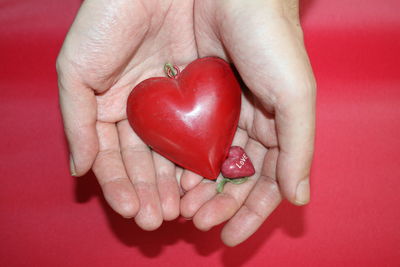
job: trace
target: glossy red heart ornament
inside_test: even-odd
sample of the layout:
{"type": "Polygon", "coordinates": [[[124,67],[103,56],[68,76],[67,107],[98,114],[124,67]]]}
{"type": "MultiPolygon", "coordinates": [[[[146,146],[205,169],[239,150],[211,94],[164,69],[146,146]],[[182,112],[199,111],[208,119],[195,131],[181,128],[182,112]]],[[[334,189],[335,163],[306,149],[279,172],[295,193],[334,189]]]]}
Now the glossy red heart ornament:
{"type": "Polygon", "coordinates": [[[157,152],[179,165],[209,179],[216,179],[220,172],[221,166],[227,155],[239,120],[241,100],[241,91],[240,86],[229,64],[221,59],[213,57],[208,57],[194,60],[180,73],[176,76],[171,78],[161,77],[155,77],[143,81],[135,87],[128,98],[127,107],[127,114],[130,124],[137,135],[148,145],[157,152]]]}

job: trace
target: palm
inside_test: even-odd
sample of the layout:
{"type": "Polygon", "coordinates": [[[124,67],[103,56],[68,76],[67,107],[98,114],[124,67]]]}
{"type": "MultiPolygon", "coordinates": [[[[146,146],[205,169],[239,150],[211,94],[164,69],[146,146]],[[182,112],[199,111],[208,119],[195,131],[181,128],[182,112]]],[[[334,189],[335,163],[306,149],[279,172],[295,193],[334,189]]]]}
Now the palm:
{"type": "MultiPolygon", "coordinates": [[[[128,20],[120,20],[118,27],[125,29],[125,33],[121,35],[113,31],[107,34],[107,39],[112,39],[112,43],[102,51],[97,49],[90,49],[103,54],[106,54],[113,50],[118,51],[119,56],[116,58],[114,53],[109,55],[105,60],[109,66],[110,62],[112,67],[107,74],[102,73],[102,77],[95,77],[93,84],[96,89],[96,83],[107,84],[103,87],[105,92],[96,96],[99,111],[97,120],[113,123],[126,119],[126,100],[129,93],[136,84],[145,79],[154,76],[163,76],[163,65],[167,62],[172,62],[180,66],[184,66],[189,63],[197,57],[197,52],[193,30],[193,19],[190,12],[183,11],[181,8],[172,3],[161,8],[156,5],[158,1],[148,1],[147,3],[137,4],[133,7],[135,13],[130,15],[128,20]],[[176,12],[190,14],[183,16],[176,12]],[[136,17],[136,21],[132,21],[131,17],[136,17]],[[138,29],[138,24],[142,27],[138,29]],[[118,36],[109,36],[113,34],[118,36]],[[145,16],[140,14],[148,14],[145,16]]],[[[97,65],[99,70],[103,68],[103,62],[95,62],[102,57],[95,53],[90,60],[90,65],[97,65]]]]}

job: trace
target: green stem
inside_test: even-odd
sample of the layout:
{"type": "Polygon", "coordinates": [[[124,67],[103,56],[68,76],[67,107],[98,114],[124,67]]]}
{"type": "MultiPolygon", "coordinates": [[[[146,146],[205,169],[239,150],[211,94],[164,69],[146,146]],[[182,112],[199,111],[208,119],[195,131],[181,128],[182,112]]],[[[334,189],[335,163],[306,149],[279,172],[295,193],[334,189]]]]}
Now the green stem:
{"type": "Polygon", "coordinates": [[[228,181],[228,179],[224,178],[217,184],[217,191],[218,193],[222,193],[223,191],[223,189],[225,185],[228,181]]]}
{"type": "Polygon", "coordinates": [[[248,177],[242,177],[244,178],[236,179],[229,179],[229,183],[230,182],[234,184],[241,184],[247,181],[248,179],[248,177]]]}
{"type": "Polygon", "coordinates": [[[171,63],[167,63],[164,65],[164,69],[167,75],[168,75],[168,77],[170,72],[172,76],[176,76],[177,74],[177,73],[174,67],[171,63]]]}
{"type": "Polygon", "coordinates": [[[248,177],[242,177],[244,178],[235,179],[223,178],[217,185],[217,191],[218,193],[222,193],[224,188],[225,184],[229,182],[229,183],[236,184],[236,185],[241,184],[247,181],[248,179],[248,177]]]}

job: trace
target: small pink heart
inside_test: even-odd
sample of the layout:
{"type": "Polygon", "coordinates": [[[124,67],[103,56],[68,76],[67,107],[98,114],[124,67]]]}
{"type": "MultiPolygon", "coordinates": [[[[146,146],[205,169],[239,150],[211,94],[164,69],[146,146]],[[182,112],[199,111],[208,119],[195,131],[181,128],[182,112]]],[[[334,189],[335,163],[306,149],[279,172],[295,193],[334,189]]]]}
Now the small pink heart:
{"type": "Polygon", "coordinates": [[[221,168],[221,172],[224,177],[232,179],[239,178],[247,177],[253,175],[255,171],[254,167],[250,159],[246,153],[245,153],[244,149],[238,146],[232,146],[229,151],[228,156],[223,163],[221,168]]]}

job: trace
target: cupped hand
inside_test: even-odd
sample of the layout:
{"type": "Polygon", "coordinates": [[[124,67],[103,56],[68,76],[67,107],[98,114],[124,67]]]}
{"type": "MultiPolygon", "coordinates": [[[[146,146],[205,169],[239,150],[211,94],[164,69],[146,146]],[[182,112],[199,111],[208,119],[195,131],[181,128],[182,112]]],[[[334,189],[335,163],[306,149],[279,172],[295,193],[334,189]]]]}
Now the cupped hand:
{"type": "Polygon", "coordinates": [[[81,176],[92,168],[101,186],[106,200],[113,209],[124,217],[134,217],[140,227],[147,230],[154,230],[165,220],[171,220],[179,216],[180,189],[176,177],[180,177],[181,170],[168,160],[149,149],[131,129],[126,116],[126,100],[133,87],[141,81],[152,76],[164,76],[163,67],[166,62],[172,62],[182,67],[198,57],[193,29],[193,3],[189,1],[165,1],[85,0],[66,38],[57,61],[57,67],[59,78],[59,93],[62,115],[71,155],[71,171],[74,176],[81,176]]]}
{"type": "Polygon", "coordinates": [[[284,198],[297,205],[308,204],[310,195],[309,177],[314,145],[315,111],[315,81],[304,46],[302,32],[299,22],[298,1],[291,0],[279,1],[209,1],[195,2],[195,19],[196,37],[199,56],[214,55],[224,58],[233,62],[248,89],[243,95],[241,115],[237,132],[233,144],[244,147],[255,167],[256,173],[245,183],[240,185],[226,184],[223,193],[217,194],[215,183],[205,180],[195,174],[186,172],[182,177],[181,184],[187,192],[181,201],[181,214],[186,217],[193,217],[194,224],[201,230],[207,230],[225,221],[229,220],[222,230],[222,240],[229,246],[237,245],[252,235],[284,198]]]}
{"type": "Polygon", "coordinates": [[[148,77],[163,75],[161,68],[166,62],[173,62],[182,68],[196,58],[206,56],[218,56],[233,62],[250,91],[243,97],[242,114],[234,143],[245,147],[258,172],[248,182],[240,186],[228,185],[223,194],[215,196],[215,184],[207,181],[188,171],[182,173],[182,186],[189,191],[181,203],[181,213],[188,217],[194,216],[194,222],[201,229],[207,229],[230,218],[223,231],[222,238],[227,245],[234,245],[240,243],[253,233],[278,204],[282,195],[297,204],[306,204],[309,198],[309,171],[313,149],[315,90],[313,75],[304,49],[301,31],[299,26],[297,1],[224,1],[159,1],[85,0],[68,34],[57,61],[59,77],[60,101],[65,129],[71,152],[71,173],[80,177],[92,167],[101,185],[106,199],[112,208],[125,217],[134,217],[139,226],[148,230],[157,228],[163,220],[174,219],[178,214],[179,191],[175,177],[180,177],[181,169],[175,167],[171,162],[149,150],[130,128],[126,120],[125,105],[128,94],[137,83],[148,77]]]}

